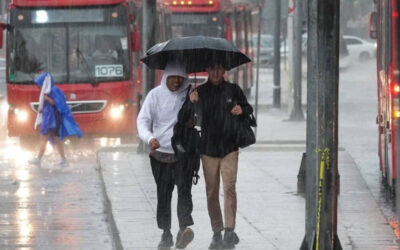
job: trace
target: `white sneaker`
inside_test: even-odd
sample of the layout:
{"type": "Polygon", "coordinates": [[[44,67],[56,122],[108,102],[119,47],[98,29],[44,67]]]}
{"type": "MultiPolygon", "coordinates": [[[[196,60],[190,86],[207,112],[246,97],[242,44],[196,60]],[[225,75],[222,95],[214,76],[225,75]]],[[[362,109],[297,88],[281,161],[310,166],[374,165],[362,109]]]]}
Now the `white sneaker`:
{"type": "Polygon", "coordinates": [[[67,160],[66,159],[62,159],[61,161],[55,164],[55,166],[60,167],[67,167],[69,164],[67,160]]]}
{"type": "Polygon", "coordinates": [[[35,165],[39,167],[40,167],[41,163],[41,159],[37,157],[35,157],[29,160],[28,161],[29,164],[35,165]]]}

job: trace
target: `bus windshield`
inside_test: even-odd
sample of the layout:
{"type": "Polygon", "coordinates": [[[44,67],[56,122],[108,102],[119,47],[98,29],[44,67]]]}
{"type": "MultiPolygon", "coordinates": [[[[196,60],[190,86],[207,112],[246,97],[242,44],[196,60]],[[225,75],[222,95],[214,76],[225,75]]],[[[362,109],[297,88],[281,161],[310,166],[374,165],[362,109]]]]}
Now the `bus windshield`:
{"type": "Polygon", "coordinates": [[[172,26],[173,36],[179,36],[177,37],[188,36],[203,35],[207,36],[218,37],[223,37],[223,24],[222,19],[220,14],[211,13],[203,14],[195,14],[191,13],[189,14],[177,13],[172,14],[172,26]]]}
{"type": "MultiPolygon", "coordinates": [[[[93,18],[86,22],[61,22],[59,18],[55,18],[53,23],[42,23],[37,21],[42,19],[32,18],[32,24],[18,26],[10,30],[8,44],[8,70],[9,82],[14,83],[26,83],[31,82],[38,73],[42,71],[46,71],[51,72],[54,77],[56,82],[61,83],[98,82],[107,81],[124,80],[129,78],[129,68],[127,27],[119,23],[98,22],[96,23],[92,21],[103,21],[93,18]]],[[[85,13],[90,16],[90,10],[85,13]]]]}

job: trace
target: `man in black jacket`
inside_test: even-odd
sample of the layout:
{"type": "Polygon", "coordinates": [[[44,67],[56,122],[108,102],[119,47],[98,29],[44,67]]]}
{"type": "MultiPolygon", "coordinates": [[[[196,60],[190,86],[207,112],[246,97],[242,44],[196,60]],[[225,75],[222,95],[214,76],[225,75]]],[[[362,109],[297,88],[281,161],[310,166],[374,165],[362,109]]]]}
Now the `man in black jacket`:
{"type": "Polygon", "coordinates": [[[253,110],[240,87],[236,84],[230,83],[224,80],[225,68],[219,64],[210,66],[207,70],[209,77],[207,82],[193,91],[190,95],[190,102],[197,103],[201,119],[201,131],[200,150],[206,186],[208,210],[211,221],[212,229],[214,233],[209,249],[217,249],[221,247],[228,248],[233,248],[239,242],[239,238],[234,231],[235,227],[237,203],[236,192],[236,185],[238,162],[238,146],[237,139],[238,123],[241,116],[251,114],[253,110]],[[223,240],[221,232],[224,230],[224,225],[219,200],[219,184],[221,175],[222,177],[224,193],[224,206],[225,231],[223,240]]]}

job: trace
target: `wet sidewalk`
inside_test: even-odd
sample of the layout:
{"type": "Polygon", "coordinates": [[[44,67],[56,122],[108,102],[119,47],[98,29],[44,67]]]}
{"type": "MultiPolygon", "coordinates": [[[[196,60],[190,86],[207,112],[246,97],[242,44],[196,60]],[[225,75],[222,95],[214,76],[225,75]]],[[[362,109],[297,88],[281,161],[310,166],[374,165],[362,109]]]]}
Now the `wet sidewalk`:
{"type": "MultiPolygon", "coordinates": [[[[259,125],[258,135],[258,143],[240,152],[237,188],[238,198],[238,205],[236,230],[241,240],[236,250],[262,250],[277,249],[288,250],[299,249],[304,236],[305,226],[305,199],[297,194],[297,175],[302,155],[305,150],[305,122],[286,122],[288,115],[286,111],[264,108],[260,109],[258,121],[259,125]]],[[[104,148],[98,152],[98,160],[105,187],[106,194],[110,202],[114,225],[116,230],[114,235],[124,249],[156,249],[161,233],[156,224],[156,189],[147,155],[137,154],[135,145],[130,145],[111,148],[104,148]]],[[[374,250],[381,249],[397,249],[394,234],[362,177],[350,154],[343,148],[339,153],[339,169],[341,177],[341,193],[339,197],[338,218],[338,235],[344,249],[374,250]]],[[[207,209],[205,193],[204,179],[201,172],[198,185],[192,189],[194,208],[193,215],[195,223],[193,227],[195,239],[186,249],[201,250],[207,249],[212,235],[207,209]]],[[[172,230],[175,239],[178,228],[176,216],[176,191],[174,191],[173,202],[173,225],[172,230]]]]}

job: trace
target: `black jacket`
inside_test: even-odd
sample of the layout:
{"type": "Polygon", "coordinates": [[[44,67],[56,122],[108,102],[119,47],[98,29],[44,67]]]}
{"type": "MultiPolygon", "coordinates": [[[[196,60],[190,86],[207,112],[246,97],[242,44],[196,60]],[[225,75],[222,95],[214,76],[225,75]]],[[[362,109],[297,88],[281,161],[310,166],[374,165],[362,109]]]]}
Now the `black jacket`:
{"type": "Polygon", "coordinates": [[[201,128],[200,153],[208,156],[217,157],[223,157],[232,152],[238,150],[237,139],[237,135],[239,120],[243,118],[244,115],[250,115],[254,110],[248,102],[246,97],[240,87],[236,84],[225,81],[218,85],[214,85],[208,81],[197,89],[199,96],[199,102],[195,104],[197,106],[196,111],[201,118],[201,128]],[[232,115],[230,110],[238,103],[242,108],[243,114],[239,116],[232,115]]]}

